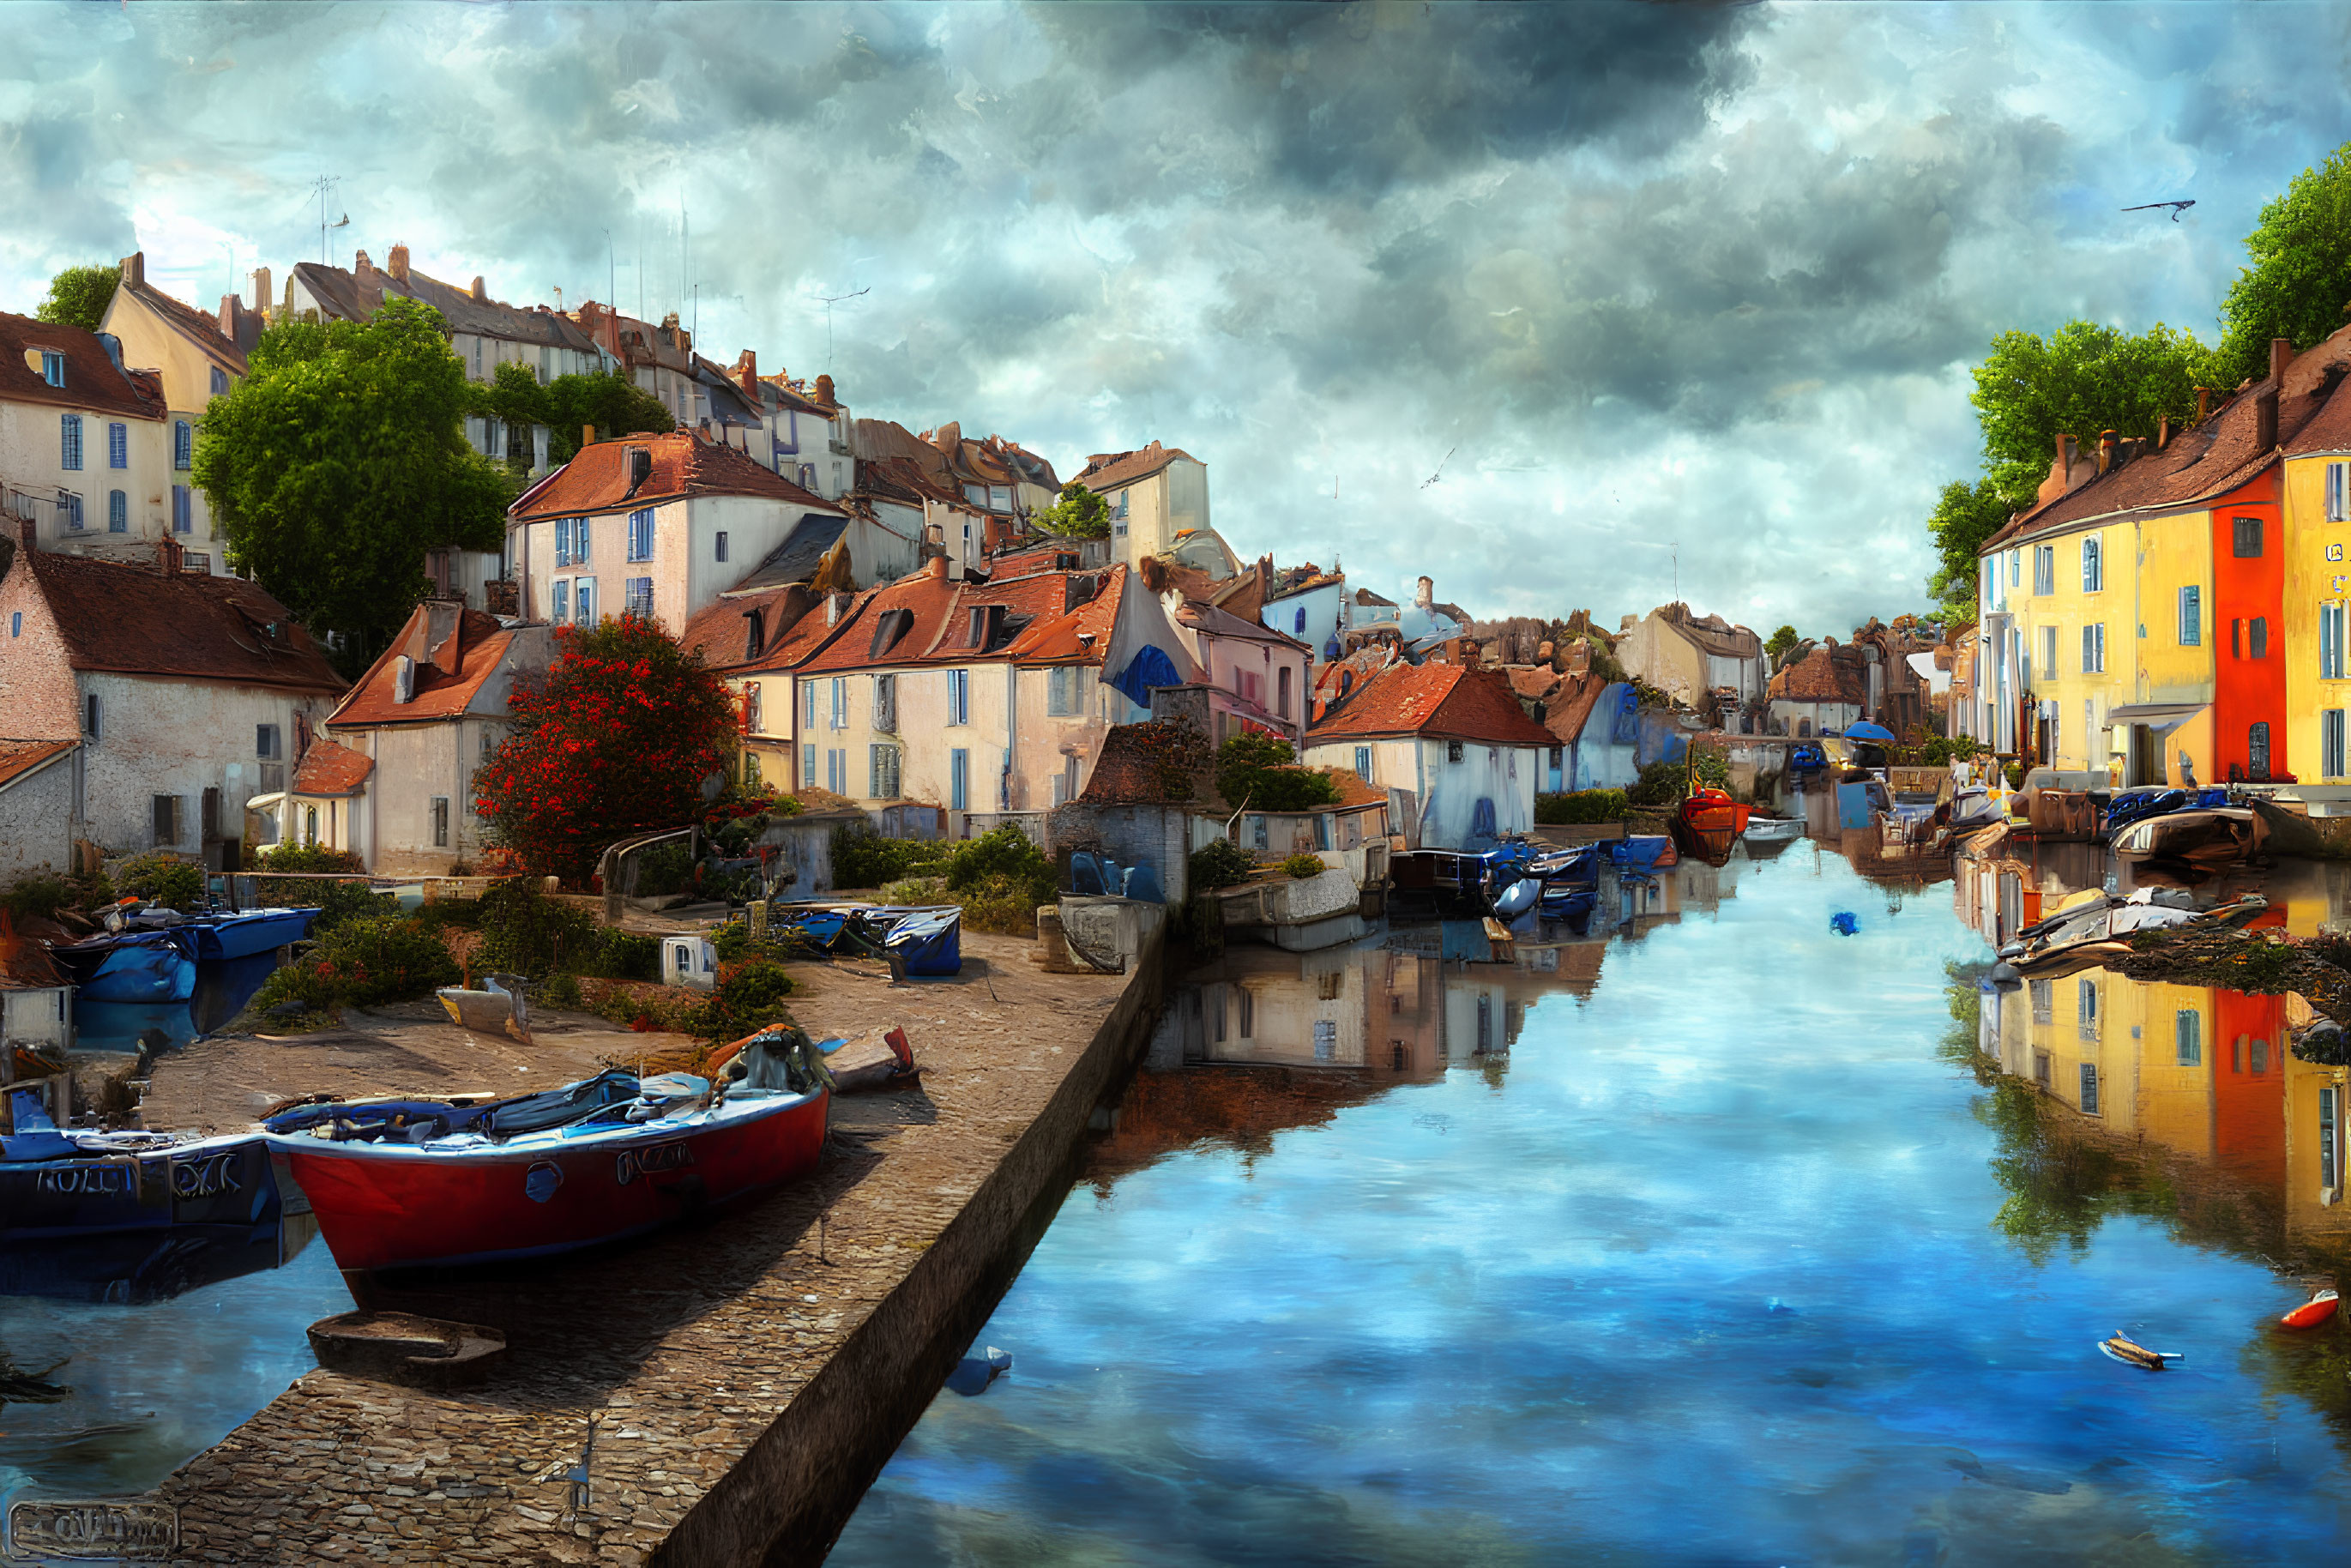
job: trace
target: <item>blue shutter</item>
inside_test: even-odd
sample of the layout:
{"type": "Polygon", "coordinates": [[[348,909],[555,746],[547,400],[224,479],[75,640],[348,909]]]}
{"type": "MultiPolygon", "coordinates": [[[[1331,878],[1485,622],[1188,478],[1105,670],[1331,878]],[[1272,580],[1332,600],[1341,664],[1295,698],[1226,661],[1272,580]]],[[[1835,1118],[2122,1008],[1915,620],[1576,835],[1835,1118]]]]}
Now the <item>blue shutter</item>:
{"type": "Polygon", "coordinates": [[[79,415],[68,413],[60,416],[61,467],[68,471],[80,470],[82,465],[81,419],[79,415]]]}
{"type": "Polygon", "coordinates": [[[108,531],[120,533],[127,531],[128,517],[127,496],[124,491],[118,489],[110,492],[108,505],[108,531]]]}
{"type": "Polygon", "coordinates": [[[192,465],[193,429],[188,421],[175,421],[173,434],[173,467],[178,470],[187,470],[192,465]]]}
{"type": "Polygon", "coordinates": [[[127,468],[127,425],[120,422],[110,423],[109,427],[109,466],[118,469],[127,468]]]}

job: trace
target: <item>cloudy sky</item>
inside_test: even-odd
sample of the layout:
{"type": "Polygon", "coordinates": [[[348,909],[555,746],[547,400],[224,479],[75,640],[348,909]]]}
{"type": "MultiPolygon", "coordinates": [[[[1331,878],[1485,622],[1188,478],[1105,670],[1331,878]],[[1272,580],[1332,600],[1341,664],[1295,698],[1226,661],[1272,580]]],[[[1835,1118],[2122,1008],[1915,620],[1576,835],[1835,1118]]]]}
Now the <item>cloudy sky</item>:
{"type": "Polygon", "coordinates": [[[2207,334],[2259,205],[2351,134],[2346,10],[2293,5],[1493,7],[1364,0],[1342,6],[736,6],[9,5],[0,100],[0,308],[30,311],[55,267],[146,250],[150,278],[207,306],[252,268],[319,256],[321,175],[334,260],[407,242],[417,267],[522,302],[592,297],[694,319],[713,359],[756,347],[763,371],[831,371],[858,413],[1017,437],[1071,475],[1088,454],[1165,440],[1208,463],[1215,524],[1243,555],[1343,564],[1356,582],[1396,595],[1420,572],[1477,612],[1622,615],[1669,598],[1675,583],[1699,607],[1818,634],[1925,603],[1922,519],[1940,482],[1977,471],[1967,371],[1994,332],[2085,317],[2136,329],[2160,319],[2207,334]],[[2183,223],[2120,206],[2192,197],[2183,223]]]}

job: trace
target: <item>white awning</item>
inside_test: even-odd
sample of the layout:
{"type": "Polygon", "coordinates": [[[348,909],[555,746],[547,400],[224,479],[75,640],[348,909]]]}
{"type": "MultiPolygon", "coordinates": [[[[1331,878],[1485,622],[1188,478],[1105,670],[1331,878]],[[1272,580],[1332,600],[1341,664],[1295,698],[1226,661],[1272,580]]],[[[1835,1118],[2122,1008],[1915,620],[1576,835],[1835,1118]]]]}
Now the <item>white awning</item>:
{"type": "Polygon", "coordinates": [[[2143,725],[2160,729],[2174,727],[2209,707],[2208,703],[2179,703],[2168,704],[2150,703],[2121,706],[2109,709],[2106,717],[2109,725],[2143,725]]]}

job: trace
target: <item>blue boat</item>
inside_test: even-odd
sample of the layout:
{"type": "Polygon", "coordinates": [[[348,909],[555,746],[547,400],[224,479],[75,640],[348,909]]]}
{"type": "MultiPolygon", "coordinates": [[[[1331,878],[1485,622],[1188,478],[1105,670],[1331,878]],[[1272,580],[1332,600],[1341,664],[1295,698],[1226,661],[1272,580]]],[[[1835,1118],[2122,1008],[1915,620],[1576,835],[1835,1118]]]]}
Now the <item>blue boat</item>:
{"type": "Polygon", "coordinates": [[[318,907],[263,908],[239,913],[193,916],[171,929],[193,932],[198,960],[214,961],[249,956],[278,949],[306,937],[320,911],[318,907]]]}
{"type": "Polygon", "coordinates": [[[893,957],[903,959],[907,976],[921,977],[952,976],[959,973],[961,966],[959,944],[961,907],[914,910],[898,921],[884,938],[884,946],[893,957]]]}
{"type": "Polygon", "coordinates": [[[820,950],[829,949],[839,938],[847,922],[848,914],[844,909],[796,909],[778,916],[775,925],[779,931],[791,933],[809,945],[820,950]]]}
{"type": "Polygon", "coordinates": [[[20,1246],[136,1232],[160,1232],[186,1227],[218,1228],[225,1237],[278,1224],[282,1207],[266,1145],[260,1138],[244,1134],[179,1143],[162,1134],[67,1132],[57,1129],[33,1091],[17,1089],[9,1094],[13,1133],[0,1135],[0,1254],[20,1246]]]}
{"type": "Polygon", "coordinates": [[[1521,878],[1507,886],[1494,901],[1494,914],[1506,922],[1516,919],[1536,906],[1544,895],[1546,885],[1540,878],[1530,876],[1521,878]]]}
{"type": "Polygon", "coordinates": [[[1623,875],[1645,877],[1655,873],[1657,862],[1671,845],[1671,839],[1666,835],[1632,835],[1607,844],[1611,859],[1623,875]]]}
{"type": "Polygon", "coordinates": [[[135,930],[90,937],[83,941],[49,947],[49,955],[79,988],[79,998],[95,1001],[137,1003],[184,1002],[193,995],[196,979],[196,939],[193,932],[178,927],[157,930],[135,930]]]}

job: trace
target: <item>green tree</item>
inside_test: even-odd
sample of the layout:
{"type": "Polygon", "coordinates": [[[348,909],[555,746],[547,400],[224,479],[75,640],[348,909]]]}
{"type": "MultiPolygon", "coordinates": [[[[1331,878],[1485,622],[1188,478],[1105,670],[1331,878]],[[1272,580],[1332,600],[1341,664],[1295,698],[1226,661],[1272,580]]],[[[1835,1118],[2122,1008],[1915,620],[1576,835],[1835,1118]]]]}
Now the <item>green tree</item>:
{"type": "Polygon", "coordinates": [[[2270,339],[2289,338],[2298,350],[2309,348],[2343,326],[2351,305],[2351,143],[2293,179],[2287,190],[2265,204],[2244,244],[2251,261],[2232,285],[2220,308],[2221,340],[2211,372],[2211,384],[2232,387],[2244,379],[2267,377],[2270,339]]]}
{"type": "Polygon", "coordinates": [[[2092,445],[2107,428],[2123,437],[2152,436],[2166,413],[2178,425],[2194,418],[2198,384],[2210,384],[2215,373],[2212,351],[2191,334],[2158,324],[2137,336],[2077,319],[2044,337],[2019,330],[2001,333],[1976,371],[1970,401],[1978,412],[1987,476],[2011,510],[2030,507],[2052,465],[2054,436],[2063,432],[2092,445]]]}
{"type": "Polygon", "coordinates": [[[115,265],[69,267],[57,273],[50,281],[48,294],[37,309],[36,318],[43,322],[77,327],[94,332],[99,329],[120,280],[120,267],[115,265]]]}
{"type": "Polygon", "coordinates": [[[1977,618],[1979,550],[2007,521],[2014,509],[1990,479],[1981,479],[1972,486],[1957,482],[1945,486],[1927,525],[1937,551],[1938,569],[1928,580],[1928,589],[1937,601],[1937,613],[1945,619],[1972,622],[1977,618]]]}
{"type": "Polygon", "coordinates": [[[1244,730],[1230,737],[1218,750],[1215,777],[1219,794],[1236,810],[1244,804],[1257,811],[1301,810],[1338,802],[1339,791],[1326,774],[1299,766],[1290,742],[1280,737],[1244,730]]]}
{"type": "Polygon", "coordinates": [[[1034,518],[1036,527],[1050,534],[1081,538],[1108,538],[1111,526],[1111,514],[1108,500],[1073,480],[1062,487],[1057,504],[1034,518]]]}
{"type": "Polygon", "coordinates": [[[544,400],[531,419],[550,426],[550,462],[557,465],[568,462],[579,451],[583,426],[593,425],[601,440],[640,433],[664,434],[675,429],[674,417],[662,402],[630,382],[624,372],[609,372],[559,376],[543,389],[544,400]]]}
{"type": "Polygon", "coordinates": [[[437,310],[395,298],[367,322],[287,320],[266,330],[249,357],[250,375],[208,406],[193,455],[193,481],[206,492],[233,564],[248,572],[308,625],[345,634],[345,666],[374,657],[425,591],[423,555],[439,548],[494,551],[502,546],[507,486],[497,470],[465,444],[461,424],[469,396],[461,362],[450,351],[437,310]]]}
{"type": "Polygon", "coordinates": [[[1802,640],[1792,624],[1784,624],[1772,633],[1765,644],[1765,651],[1775,664],[1782,655],[1802,640]]]}

